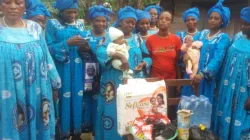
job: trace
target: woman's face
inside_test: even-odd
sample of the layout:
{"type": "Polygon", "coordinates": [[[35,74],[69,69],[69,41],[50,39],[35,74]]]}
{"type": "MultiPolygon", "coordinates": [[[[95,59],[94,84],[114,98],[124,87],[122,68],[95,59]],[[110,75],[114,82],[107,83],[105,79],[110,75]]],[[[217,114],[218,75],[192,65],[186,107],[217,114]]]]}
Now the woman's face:
{"type": "Polygon", "coordinates": [[[161,29],[159,30],[164,29],[162,30],[170,28],[172,21],[172,15],[171,14],[167,12],[165,12],[161,13],[161,14],[158,21],[159,29],[161,29]]]}
{"type": "Polygon", "coordinates": [[[124,34],[128,34],[132,33],[132,32],[134,29],[136,22],[134,18],[125,18],[127,19],[123,19],[120,23],[120,27],[124,34]]]}
{"type": "Polygon", "coordinates": [[[31,20],[35,21],[37,23],[44,29],[45,29],[46,19],[46,17],[42,15],[38,15],[31,18],[31,20]]]}
{"type": "Polygon", "coordinates": [[[197,23],[198,23],[196,19],[195,18],[190,16],[191,17],[187,17],[187,18],[186,22],[185,22],[188,29],[196,29],[197,27],[197,23]]]}
{"type": "Polygon", "coordinates": [[[149,19],[141,19],[138,23],[137,25],[139,30],[139,32],[145,33],[149,30],[150,26],[150,22],[149,19]]]}
{"type": "Polygon", "coordinates": [[[211,30],[212,28],[212,30],[221,28],[222,23],[222,19],[220,15],[221,14],[219,14],[216,12],[212,12],[209,17],[208,21],[209,29],[211,30]]]}
{"type": "Polygon", "coordinates": [[[158,104],[163,104],[163,99],[159,96],[157,96],[157,100],[158,104]]]}
{"type": "Polygon", "coordinates": [[[18,20],[23,16],[25,9],[25,0],[2,0],[1,7],[0,7],[2,11],[4,16],[10,20],[18,20]]]}
{"type": "Polygon", "coordinates": [[[63,11],[62,12],[62,19],[67,23],[71,23],[75,22],[76,19],[78,14],[78,10],[76,9],[67,9],[63,11]]]}
{"type": "Polygon", "coordinates": [[[250,24],[242,20],[241,27],[242,33],[248,37],[249,39],[250,37],[250,24]]]}
{"type": "Polygon", "coordinates": [[[153,9],[150,9],[149,13],[150,13],[152,20],[151,18],[151,22],[156,23],[158,19],[158,13],[156,9],[155,8],[151,8],[153,9]]]}
{"type": "Polygon", "coordinates": [[[105,17],[96,17],[96,18],[92,20],[92,25],[95,31],[97,31],[101,33],[104,32],[107,26],[107,21],[105,17]]]}

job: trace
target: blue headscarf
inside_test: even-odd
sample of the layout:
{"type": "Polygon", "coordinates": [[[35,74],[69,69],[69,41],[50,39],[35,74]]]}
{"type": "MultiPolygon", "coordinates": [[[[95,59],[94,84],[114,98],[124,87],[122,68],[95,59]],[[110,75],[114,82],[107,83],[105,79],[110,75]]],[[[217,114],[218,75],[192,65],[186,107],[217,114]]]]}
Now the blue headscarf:
{"type": "Polygon", "coordinates": [[[249,24],[250,24],[250,7],[246,7],[241,10],[240,18],[249,24]]]}
{"type": "Polygon", "coordinates": [[[105,17],[109,22],[110,18],[110,15],[115,13],[112,13],[114,12],[109,9],[103,6],[99,5],[98,6],[96,5],[89,8],[89,13],[88,17],[91,19],[93,19],[97,17],[105,17]]]}
{"type": "Polygon", "coordinates": [[[198,22],[200,18],[200,16],[199,9],[195,7],[193,8],[191,8],[185,11],[183,15],[183,21],[186,22],[187,18],[190,17],[194,17],[198,22]]]}
{"type": "Polygon", "coordinates": [[[137,16],[138,21],[142,19],[149,19],[147,20],[151,21],[151,16],[149,12],[140,10],[138,10],[140,9],[136,10],[137,16]]]}
{"type": "Polygon", "coordinates": [[[221,15],[223,23],[222,22],[221,28],[227,27],[229,25],[230,19],[230,9],[227,7],[223,6],[223,4],[222,4],[224,0],[219,0],[216,5],[211,8],[208,12],[208,17],[210,16],[212,12],[215,12],[221,15]]]}
{"type": "Polygon", "coordinates": [[[27,9],[34,9],[37,5],[41,3],[40,0],[25,0],[26,8],[27,9]]]}
{"type": "Polygon", "coordinates": [[[26,10],[26,17],[24,17],[30,19],[32,17],[40,15],[47,17],[50,17],[51,16],[45,5],[41,3],[39,3],[36,7],[32,9],[30,8],[26,10]]]}
{"type": "Polygon", "coordinates": [[[119,22],[124,19],[129,18],[134,18],[137,22],[137,19],[136,10],[133,8],[129,6],[127,6],[125,7],[120,9],[117,16],[118,20],[115,24],[114,22],[114,26],[117,27],[119,26],[119,22]]]}
{"type": "Polygon", "coordinates": [[[60,11],[68,9],[78,9],[78,0],[56,0],[56,1],[53,5],[54,7],[60,11]]]}
{"type": "Polygon", "coordinates": [[[154,10],[155,8],[158,14],[159,16],[162,11],[162,8],[160,6],[156,5],[151,5],[147,7],[146,6],[145,11],[151,12],[149,11],[154,8],[154,10]]]}

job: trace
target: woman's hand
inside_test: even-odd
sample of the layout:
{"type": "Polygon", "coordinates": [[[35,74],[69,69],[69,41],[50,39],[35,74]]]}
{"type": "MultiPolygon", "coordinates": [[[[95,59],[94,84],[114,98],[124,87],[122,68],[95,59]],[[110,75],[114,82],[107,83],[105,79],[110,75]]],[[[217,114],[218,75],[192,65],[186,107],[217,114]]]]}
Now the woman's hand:
{"type": "Polygon", "coordinates": [[[77,46],[79,43],[79,41],[80,43],[83,38],[80,36],[73,36],[73,37],[69,39],[66,41],[68,46],[77,46]]]}
{"type": "Polygon", "coordinates": [[[80,43],[81,44],[76,45],[79,47],[79,52],[86,52],[90,51],[90,47],[87,40],[83,39],[82,39],[80,43]]]}
{"type": "Polygon", "coordinates": [[[203,81],[204,76],[202,74],[198,74],[194,76],[192,80],[192,85],[194,85],[199,84],[202,79],[203,81]]]}
{"type": "Polygon", "coordinates": [[[245,102],[244,109],[248,111],[250,111],[250,98],[249,96],[245,102]]]}
{"type": "Polygon", "coordinates": [[[138,66],[135,67],[134,71],[138,72],[141,71],[146,64],[145,62],[141,62],[138,66]]]}
{"type": "Polygon", "coordinates": [[[123,70],[128,70],[130,68],[129,65],[128,60],[124,57],[123,57],[119,60],[123,63],[122,64],[120,68],[123,70]]]}

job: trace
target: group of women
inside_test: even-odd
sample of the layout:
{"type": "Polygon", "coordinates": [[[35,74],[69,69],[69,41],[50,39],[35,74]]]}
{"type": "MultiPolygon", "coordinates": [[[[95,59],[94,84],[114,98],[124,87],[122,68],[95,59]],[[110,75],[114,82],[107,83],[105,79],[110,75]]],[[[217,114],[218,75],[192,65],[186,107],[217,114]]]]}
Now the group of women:
{"type": "MultiPolygon", "coordinates": [[[[250,95],[250,52],[250,7],[243,8],[240,16],[242,20],[241,30],[231,42],[227,34],[221,31],[229,25],[230,17],[230,10],[222,4],[221,0],[208,11],[208,21],[209,29],[198,31],[197,27],[200,17],[199,10],[195,8],[188,9],[183,15],[183,20],[187,26],[187,30],[174,34],[170,32],[173,17],[171,13],[166,11],[162,12],[160,7],[155,5],[147,7],[144,11],[135,9],[129,6],[120,9],[117,15],[117,21],[112,25],[121,30],[130,47],[128,60],[117,52],[109,56],[106,51],[107,45],[111,42],[107,30],[110,20],[110,16],[114,13],[109,9],[100,5],[96,5],[90,8],[88,17],[91,21],[92,29],[86,32],[83,21],[77,19],[78,11],[78,1],[56,0],[53,6],[59,11],[57,18],[46,20],[50,15],[47,9],[40,1],[32,0],[0,0],[3,16],[0,20],[0,90],[2,95],[0,101],[0,138],[17,140],[28,139],[55,139],[55,134],[61,139],[68,139],[73,134],[75,139],[79,139],[81,133],[92,131],[96,140],[118,140],[123,138],[117,133],[116,100],[116,90],[123,81],[122,76],[122,71],[113,68],[110,62],[114,59],[120,59],[122,63],[121,70],[133,69],[134,73],[133,78],[158,77],[166,79],[189,78],[189,75],[182,71],[183,67],[181,60],[182,55],[180,48],[186,35],[191,35],[195,39],[203,42],[199,64],[199,73],[193,76],[193,83],[200,83],[200,94],[207,96],[213,104],[212,129],[216,135],[222,139],[237,140],[244,136],[250,135],[250,95]]],[[[189,95],[193,94],[192,86],[182,88],[181,95],[189,95]]]]}

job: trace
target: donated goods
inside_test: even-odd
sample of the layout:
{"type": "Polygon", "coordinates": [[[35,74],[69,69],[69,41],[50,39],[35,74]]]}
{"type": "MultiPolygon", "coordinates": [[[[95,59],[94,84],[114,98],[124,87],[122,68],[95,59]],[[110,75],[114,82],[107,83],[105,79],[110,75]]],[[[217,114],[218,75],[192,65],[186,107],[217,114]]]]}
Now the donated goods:
{"type": "MultiPolygon", "coordinates": [[[[129,79],[126,85],[119,85],[119,86],[117,90],[117,118],[118,132],[120,135],[124,135],[129,133],[129,123],[130,123],[136,120],[136,118],[139,118],[147,116],[162,116],[167,118],[167,97],[166,88],[164,80],[155,82],[148,82],[144,79],[129,79]]],[[[149,129],[150,131],[150,126],[147,126],[147,130],[149,129]]]]}
{"type": "Polygon", "coordinates": [[[181,140],[188,140],[189,138],[189,129],[191,125],[190,124],[190,118],[192,114],[192,111],[191,110],[187,110],[183,109],[184,110],[178,110],[177,114],[178,114],[177,118],[178,124],[178,129],[179,135],[178,139],[181,140]]]}
{"type": "Polygon", "coordinates": [[[189,97],[185,96],[183,96],[179,104],[178,108],[179,110],[184,109],[192,110],[193,114],[191,118],[191,126],[195,126],[193,125],[200,126],[198,125],[202,124],[206,126],[206,128],[210,128],[211,119],[212,109],[212,104],[210,103],[208,98],[202,95],[199,97],[197,97],[193,95],[189,97]]]}

